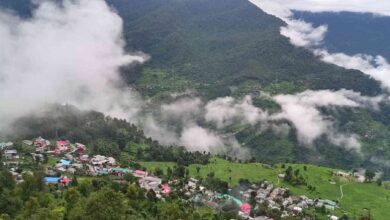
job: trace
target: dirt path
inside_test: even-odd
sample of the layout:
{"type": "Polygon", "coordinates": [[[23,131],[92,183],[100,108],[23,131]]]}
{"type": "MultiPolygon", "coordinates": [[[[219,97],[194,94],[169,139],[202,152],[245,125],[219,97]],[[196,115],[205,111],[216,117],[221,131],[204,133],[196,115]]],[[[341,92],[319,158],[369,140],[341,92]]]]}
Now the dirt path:
{"type": "Polygon", "coordinates": [[[342,199],[344,195],[343,190],[343,186],[348,185],[346,184],[342,184],[344,185],[340,185],[340,195],[341,193],[340,201],[342,199]]]}

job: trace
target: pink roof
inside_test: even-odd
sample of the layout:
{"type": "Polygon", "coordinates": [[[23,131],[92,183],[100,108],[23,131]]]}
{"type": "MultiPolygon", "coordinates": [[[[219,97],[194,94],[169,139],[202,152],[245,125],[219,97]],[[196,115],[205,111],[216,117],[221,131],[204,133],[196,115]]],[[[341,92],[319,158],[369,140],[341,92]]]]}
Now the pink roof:
{"type": "Polygon", "coordinates": [[[61,180],[61,183],[64,184],[68,184],[70,181],[71,180],[67,177],[63,177],[61,180]]]}
{"type": "Polygon", "coordinates": [[[61,140],[57,141],[57,144],[62,145],[68,145],[69,143],[69,141],[67,140],[61,140]]]}
{"type": "Polygon", "coordinates": [[[147,172],[140,170],[135,170],[134,173],[140,175],[147,175],[147,172]]]}
{"type": "Polygon", "coordinates": [[[165,194],[169,194],[171,190],[168,184],[164,184],[163,186],[162,184],[162,189],[165,194]]]}
{"type": "Polygon", "coordinates": [[[251,205],[247,203],[245,203],[241,205],[240,210],[246,214],[249,214],[251,210],[251,205]]]}

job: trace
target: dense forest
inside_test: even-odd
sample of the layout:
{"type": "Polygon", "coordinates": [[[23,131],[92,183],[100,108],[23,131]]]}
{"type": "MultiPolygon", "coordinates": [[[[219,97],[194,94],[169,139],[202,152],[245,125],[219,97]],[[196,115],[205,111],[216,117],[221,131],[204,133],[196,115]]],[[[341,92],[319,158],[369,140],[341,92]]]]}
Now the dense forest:
{"type": "Polygon", "coordinates": [[[29,115],[18,120],[13,125],[7,139],[20,143],[24,139],[30,140],[39,136],[49,139],[67,139],[73,142],[81,142],[91,147],[90,153],[112,156],[116,158],[121,158],[122,162],[127,164],[135,159],[139,160],[170,161],[183,165],[188,165],[193,163],[204,164],[208,162],[209,154],[205,152],[187,152],[184,147],[162,146],[156,141],[144,135],[143,131],[139,129],[134,125],[122,119],[112,118],[101,113],[90,111],[82,111],[70,105],[49,105],[43,113],[29,115]]]}

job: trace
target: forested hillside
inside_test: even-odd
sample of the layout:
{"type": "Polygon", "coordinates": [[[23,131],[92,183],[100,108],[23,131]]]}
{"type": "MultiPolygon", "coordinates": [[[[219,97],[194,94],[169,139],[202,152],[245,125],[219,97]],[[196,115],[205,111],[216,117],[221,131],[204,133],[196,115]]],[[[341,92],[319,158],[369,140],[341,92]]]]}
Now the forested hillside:
{"type": "MultiPolygon", "coordinates": [[[[147,95],[154,95],[165,92],[164,88],[174,91],[188,87],[193,87],[206,96],[211,98],[230,94],[229,86],[238,86],[249,81],[254,81],[262,87],[285,81],[293,82],[296,86],[306,89],[338,89],[342,88],[351,89],[370,95],[377,94],[380,90],[377,83],[357,71],[347,70],[321,62],[308,51],[292,46],[287,38],[280,36],[279,29],[284,23],[276,18],[266,14],[245,0],[199,0],[195,1],[155,0],[140,1],[136,0],[108,0],[124,19],[125,35],[128,48],[132,50],[140,50],[151,55],[152,59],[143,69],[142,77],[137,81],[141,92],[147,95]],[[155,72],[179,78],[181,83],[175,83],[167,80],[159,81],[159,89],[145,88],[143,79],[155,72]]],[[[282,87],[280,92],[284,92],[282,87]]]]}
{"type": "MultiPolygon", "coordinates": [[[[241,97],[248,94],[253,96],[255,105],[270,111],[281,110],[276,103],[258,97],[260,90],[273,94],[289,94],[311,89],[315,90],[326,89],[336,90],[345,88],[356,91],[368,96],[378,95],[383,92],[378,82],[355,70],[348,70],[320,61],[311,52],[291,45],[288,39],[279,34],[280,27],[284,25],[282,21],[263,12],[245,0],[106,0],[123,19],[126,44],[128,52],[141,51],[150,55],[152,59],[143,65],[123,69],[124,79],[144,96],[158,102],[166,100],[172,93],[183,92],[190,90],[199,95],[205,100],[226,96],[241,97]]],[[[294,128],[289,135],[281,138],[270,130],[264,130],[259,126],[243,126],[239,124],[226,128],[226,132],[233,133],[239,142],[253,151],[252,156],[259,160],[269,163],[291,161],[304,161],[336,167],[352,168],[361,166],[378,168],[386,172],[388,168],[381,162],[370,160],[374,157],[383,160],[390,158],[389,119],[386,113],[389,106],[383,105],[379,111],[348,109],[337,111],[322,111],[337,119],[340,130],[358,134],[361,138],[363,155],[352,153],[344,148],[334,146],[327,141],[325,137],[315,141],[316,148],[307,148],[298,143],[294,128]]],[[[1,6],[15,10],[24,16],[29,16],[32,5],[10,0],[0,1],[1,6]]]]}

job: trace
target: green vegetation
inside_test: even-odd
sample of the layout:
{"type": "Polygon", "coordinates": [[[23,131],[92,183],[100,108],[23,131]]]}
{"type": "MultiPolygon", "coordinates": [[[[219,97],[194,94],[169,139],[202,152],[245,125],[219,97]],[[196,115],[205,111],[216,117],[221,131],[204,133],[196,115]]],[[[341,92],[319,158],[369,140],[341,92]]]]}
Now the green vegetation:
{"type": "MultiPolygon", "coordinates": [[[[130,51],[139,50],[151,55],[151,60],[144,66],[141,74],[136,74],[143,78],[143,74],[149,75],[151,69],[160,72],[169,73],[173,79],[166,84],[171,89],[182,89],[174,81],[181,85],[183,80],[192,84],[202,84],[198,92],[208,99],[232,94],[230,88],[256,83],[257,87],[268,88],[272,92],[293,92],[305,89],[339,89],[344,88],[360,91],[364,94],[378,94],[381,90],[378,83],[357,71],[348,70],[324,63],[320,61],[307,50],[295,47],[289,43],[288,39],[279,35],[279,28],[283,25],[282,21],[263,12],[246,0],[181,0],[149,0],[145,1],[131,0],[108,0],[107,2],[117,9],[120,16],[124,19],[125,35],[127,47],[130,51]]],[[[141,90],[143,94],[149,95],[150,89],[141,90]]],[[[126,77],[131,78],[134,74],[129,72],[126,77]]]]}
{"type": "Polygon", "coordinates": [[[16,184],[11,173],[0,167],[0,220],[14,219],[49,220],[56,220],[67,219],[71,220],[86,219],[112,220],[117,219],[146,219],[151,220],[156,219],[165,219],[169,220],[180,219],[200,219],[221,220],[226,219],[224,213],[219,213],[213,210],[207,208],[203,208],[199,211],[189,204],[177,198],[176,192],[172,192],[172,197],[166,201],[161,201],[152,196],[145,198],[143,190],[137,184],[129,182],[121,183],[116,182],[109,178],[81,178],[70,186],[46,185],[43,181],[43,177],[42,172],[37,171],[32,175],[27,173],[23,175],[23,182],[16,184]]]}
{"type": "Polygon", "coordinates": [[[192,85],[181,77],[171,73],[166,72],[162,70],[158,69],[144,68],[141,76],[136,82],[138,90],[143,91],[146,96],[153,97],[157,100],[163,100],[169,98],[172,93],[179,92],[184,92],[192,87],[192,85]]]}
{"type": "Polygon", "coordinates": [[[302,92],[306,89],[301,85],[299,86],[294,83],[295,82],[289,81],[285,81],[283,82],[273,83],[264,88],[264,91],[269,93],[273,95],[282,94],[292,94],[302,92]]]}
{"type": "MultiPolygon", "coordinates": [[[[69,140],[74,143],[78,142],[86,145],[90,154],[100,154],[114,157],[128,164],[133,160],[141,160],[170,161],[185,165],[196,163],[204,164],[208,162],[209,154],[197,152],[187,152],[184,147],[176,146],[165,147],[159,144],[158,142],[146,137],[142,130],[124,120],[104,116],[104,114],[92,111],[81,111],[71,105],[63,106],[57,105],[48,106],[44,115],[29,115],[20,119],[13,124],[14,133],[7,138],[10,140],[15,141],[17,150],[21,150],[27,154],[34,152],[34,148],[25,145],[20,141],[26,139],[30,140],[39,136],[42,136],[48,139],[53,139],[64,138],[69,140]]],[[[51,158],[48,162],[52,163],[51,158]]]]}
{"type": "MultiPolygon", "coordinates": [[[[295,170],[299,169],[299,171],[309,185],[315,187],[315,191],[311,190],[306,185],[292,185],[278,178],[278,174],[282,173],[285,169],[280,165],[270,166],[265,164],[255,163],[243,163],[231,162],[217,158],[212,158],[209,164],[203,165],[193,164],[188,167],[190,176],[197,177],[206,178],[209,173],[213,172],[216,177],[228,182],[232,185],[237,185],[240,179],[246,179],[255,182],[262,180],[270,181],[275,185],[289,188],[292,194],[299,195],[305,195],[311,198],[317,198],[330,199],[339,202],[340,209],[336,210],[336,215],[341,216],[344,212],[350,216],[358,216],[367,212],[363,209],[369,209],[374,218],[380,220],[386,220],[390,212],[390,191],[374,183],[361,183],[343,178],[333,177],[333,172],[338,170],[319,166],[304,164],[284,164],[285,167],[290,166],[295,170]],[[341,198],[340,186],[343,190],[343,198],[341,198]]],[[[146,166],[149,170],[153,170],[158,167],[164,170],[175,165],[172,163],[150,162],[141,162],[142,166],[146,166]]]]}

